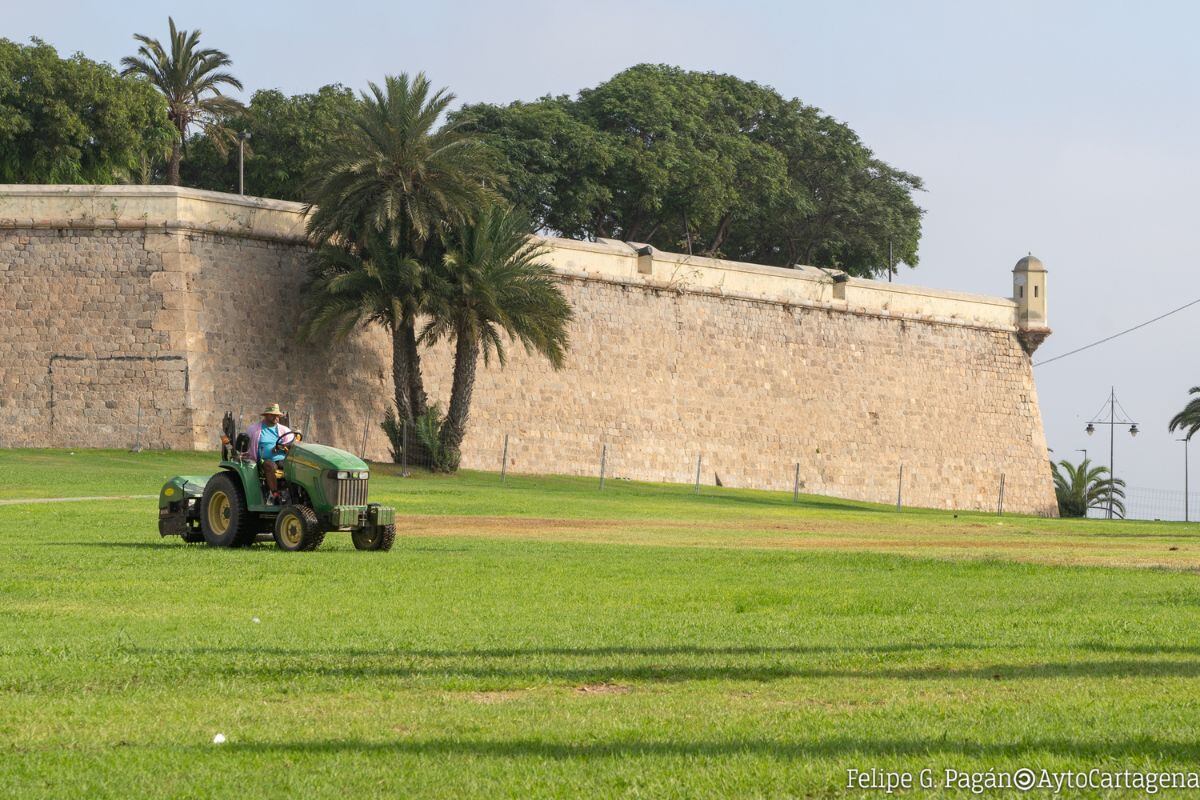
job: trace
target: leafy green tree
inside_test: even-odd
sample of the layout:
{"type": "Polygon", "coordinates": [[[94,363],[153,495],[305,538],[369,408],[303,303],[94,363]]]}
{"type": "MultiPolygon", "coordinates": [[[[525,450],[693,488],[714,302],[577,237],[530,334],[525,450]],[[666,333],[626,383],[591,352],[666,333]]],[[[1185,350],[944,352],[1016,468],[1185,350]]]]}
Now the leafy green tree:
{"type": "Polygon", "coordinates": [[[158,40],[136,33],[134,39],[141,42],[137,55],[122,58],[123,76],[134,76],[145,80],[162,94],[167,104],[167,116],[176,131],[168,159],[167,182],[172,185],[180,185],[180,164],[191,125],[198,125],[218,148],[226,148],[233,135],[219,123],[239,106],[237,101],[222,94],[221,87],[226,86],[242,89],[240,81],[223,69],[233,63],[222,50],[199,48],[200,30],[177,30],[173,18],[169,18],[169,44],[166,49],[158,40]]]}
{"type": "Polygon", "coordinates": [[[563,367],[568,346],[568,326],[573,313],[549,266],[539,260],[546,250],[530,236],[531,225],[525,215],[496,205],[478,214],[477,219],[458,230],[440,265],[430,269],[426,310],[429,320],[421,332],[421,342],[432,345],[448,339],[455,343],[453,379],[448,410],[440,431],[439,450],[444,456],[446,469],[457,470],[462,440],[465,434],[480,355],[486,365],[494,356],[502,367],[506,362],[505,338],[521,343],[527,352],[543,355],[556,370],[563,367]]]}
{"type": "Polygon", "coordinates": [[[759,85],[716,74],[688,72],[676,68],[644,65],[624,71],[598,87],[579,92],[578,113],[614,144],[614,162],[606,176],[612,186],[614,203],[595,234],[651,243],[664,248],[719,255],[734,221],[752,207],[760,207],[784,187],[787,166],[777,151],[751,133],[780,98],[759,85]]]}
{"type": "MultiPolygon", "coordinates": [[[[478,209],[493,198],[489,184],[496,182],[492,153],[474,136],[460,130],[457,124],[438,125],[454,96],[444,89],[433,92],[424,74],[387,76],[383,88],[372,83],[349,120],[345,135],[337,139],[316,174],[307,226],[315,242],[341,249],[362,266],[325,259],[322,269],[352,271],[395,269],[397,278],[379,284],[388,314],[370,318],[388,327],[392,334],[396,408],[403,422],[414,422],[427,408],[414,323],[424,306],[424,264],[440,260],[442,239],[451,226],[468,223],[478,209]]],[[[322,309],[329,285],[318,279],[309,295],[314,308],[322,309]]],[[[347,320],[353,319],[353,310],[344,305],[347,320]]],[[[367,283],[374,279],[368,273],[362,280],[367,283]]]]}
{"type": "MultiPolygon", "coordinates": [[[[330,84],[313,93],[288,96],[277,90],[255,91],[248,105],[223,119],[222,126],[234,132],[249,131],[252,137],[246,144],[245,171],[246,192],[259,196],[303,202],[312,200],[311,183],[318,166],[339,139],[346,134],[348,121],[355,113],[358,101],[351,89],[330,84]]],[[[182,181],[188,185],[217,191],[236,192],[238,187],[238,166],[235,152],[223,152],[214,140],[204,135],[195,135],[189,143],[188,157],[181,166],[182,181]]]]}
{"type": "Polygon", "coordinates": [[[1065,460],[1051,464],[1060,517],[1084,517],[1089,509],[1108,509],[1111,500],[1113,516],[1123,518],[1125,513],[1124,500],[1125,480],[1112,478],[1106,466],[1091,467],[1090,459],[1085,459],[1076,466],[1065,460]]]}
{"type": "Polygon", "coordinates": [[[0,183],[110,183],[137,180],[144,160],[164,150],[171,134],[164,112],[164,103],[148,86],[119,77],[112,67],[89,60],[78,54],[66,59],[60,58],[54,48],[36,39],[28,47],[0,38],[0,183]]]}
{"type": "Polygon", "coordinates": [[[912,198],[922,187],[920,179],[879,161],[849,127],[794,99],[786,100],[771,88],[725,75],[684,71],[668,66],[639,65],[576,97],[556,97],[505,106],[477,105],[463,109],[454,117],[478,132],[504,157],[509,200],[528,211],[540,227],[568,236],[607,237],[650,243],[660,248],[788,266],[801,262],[844,269],[860,275],[881,274],[889,267],[889,245],[895,261],[916,265],[922,213],[912,198]]]}
{"type": "Polygon", "coordinates": [[[613,190],[604,176],[613,165],[616,150],[607,136],[577,117],[569,98],[546,98],[536,103],[515,103],[508,106],[478,105],[452,115],[468,130],[479,131],[499,155],[506,178],[506,195],[529,213],[537,227],[552,229],[570,237],[585,238],[599,228],[598,210],[608,208],[613,200],[613,190]]]}
{"type": "Polygon", "coordinates": [[[1185,406],[1183,410],[1174,416],[1169,423],[1169,431],[1186,430],[1186,436],[1190,439],[1200,428],[1200,386],[1190,388],[1189,394],[1194,396],[1185,406]]]}

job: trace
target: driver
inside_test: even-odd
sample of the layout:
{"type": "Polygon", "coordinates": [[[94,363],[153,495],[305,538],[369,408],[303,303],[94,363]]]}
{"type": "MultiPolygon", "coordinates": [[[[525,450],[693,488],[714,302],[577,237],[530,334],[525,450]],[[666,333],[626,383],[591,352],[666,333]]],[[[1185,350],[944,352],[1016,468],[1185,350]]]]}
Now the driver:
{"type": "Polygon", "coordinates": [[[262,413],[262,421],[251,426],[248,431],[250,441],[248,452],[258,460],[259,469],[265,480],[270,491],[270,498],[267,502],[277,504],[281,501],[276,474],[277,465],[286,458],[286,452],[276,452],[276,446],[280,439],[291,432],[290,428],[278,422],[284,414],[277,403],[272,403],[262,413]]]}

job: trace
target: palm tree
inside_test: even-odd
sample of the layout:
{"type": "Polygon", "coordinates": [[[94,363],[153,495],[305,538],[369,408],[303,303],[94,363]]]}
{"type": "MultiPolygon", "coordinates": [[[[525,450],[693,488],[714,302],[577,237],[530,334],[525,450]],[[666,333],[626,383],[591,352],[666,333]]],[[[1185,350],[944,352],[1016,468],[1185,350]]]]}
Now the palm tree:
{"type": "Polygon", "coordinates": [[[1085,458],[1077,467],[1065,459],[1057,463],[1051,462],[1060,517],[1084,517],[1089,509],[1107,509],[1111,503],[1114,516],[1124,518],[1125,508],[1123,504],[1125,481],[1109,477],[1109,468],[1104,466],[1092,467],[1090,460],[1085,458]]]}
{"type": "Polygon", "coordinates": [[[1179,429],[1186,429],[1186,436],[1189,440],[1200,428],[1200,385],[1189,389],[1189,395],[1197,395],[1185,405],[1184,409],[1173,417],[1169,424],[1169,431],[1173,432],[1179,429]]]}
{"type": "MultiPolygon", "coordinates": [[[[371,83],[342,139],[336,142],[314,181],[307,225],[310,237],[320,245],[335,245],[351,260],[371,267],[380,275],[397,273],[386,280],[365,273],[353,286],[373,286],[368,311],[361,313],[341,294],[352,290],[350,279],[337,282],[333,304],[320,298],[325,284],[319,279],[313,284],[318,317],[330,319],[340,312],[350,327],[368,318],[385,325],[392,333],[396,411],[404,422],[414,422],[427,411],[414,323],[421,310],[422,262],[440,261],[440,242],[451,226],[469,222],[476,209],[492,199],[496,173],[490,153],[477,136],[461,132],[456,124],[436,125],[455,96],[444,89],[432,92],[428,79],[420,73],[410,80],[406,74],[386,77],[383,88],[371,83]],[[387,305],[388,312],[382,317],[372,311],[387,305]]],[[[344,259],[339,268],[352,269],[344,259]]],[[[322,268],[327,271],[334,262],[327,261],[322,268]]]]}
{"type": "Polygon", "coordinates": [[[121,59],[123,76],[136,76],[147,80],[166,98],[169,118],[177,133],[170,150],[167,181],[172,185],[179,185],[182,154],[190,126],[194,123],[200,126],[222,153],[231,139],[231,133],[219,123],[222,117],[240,107],[237,101],[222,94],[221,86],[226,85],[242,90],[241,82],[223,69],[232,63],[225,52],[215,49],[198,49],[201,30],[177,30],[173,18],[169,18],[169,52],[158,40],[136,33],[134,39],[141,42],[137,56],[127,56],[121,59]]]}
{"type": "Polygon", "coordinates": [[[336,238],[358,240],[369,231],[387,235],[392,245],[406,255],[421,254],[424,244],[453,225],[470,221],[474,211],[492,200],[494,193],[488,186],[499,180],[493,157],[478,135],[461,132],[458,122],[435,127],[456,96],[444,88],[432,93],[429,79],[421,72],[411,79],[404,73],[386,77],[383,88],[371,82],[344,140],[337,143],[330,158],[320,167],[314,188],[315,203],[309,205],[308,232],[320,243],[336,238]]]}
{"type": "Polygon", "coordinates": [[[357,246],[342,242],[322,244],[317,251],[317,265],[305,293],[307,301],[301,335],[310,339],[329,334],[335,340],[343,339],[361,325],[376,324],[391,332],[393,340],[394,401],[401,419],[411,421],[425,413],[425,396],[422,390],[417,396],[412,393],[413,382],[420,388],[419,364],[411,359],[404,333],[412,331],[413,321],[420,309],[422,266],[413,258],[402,255],[380,234],[371,234],[357,246]],[[415,377],[409,372],[418,369],[415,377]]]}
{"type": "Polygon", "coordinates": [[[530,234],[532,225],[521,213],[494,205],[480,213],[476,221],[461,228],[439,265],[430,270],[426,306],[429,319],[421,334],[421,342],[431,345],[448,338],[455,342],[454,368],[449,406],[440,433],[440,451],[445,454],[447,470],[457,469],[461,443],[465,434],[479,357],[487,364],[494,355],[502,367],[506,362],[505,337],[521,343],[527,352],[543,355],[555,370],[564,366],[572,311],[549,266],[539,260],[546,251],[530,234]]]}

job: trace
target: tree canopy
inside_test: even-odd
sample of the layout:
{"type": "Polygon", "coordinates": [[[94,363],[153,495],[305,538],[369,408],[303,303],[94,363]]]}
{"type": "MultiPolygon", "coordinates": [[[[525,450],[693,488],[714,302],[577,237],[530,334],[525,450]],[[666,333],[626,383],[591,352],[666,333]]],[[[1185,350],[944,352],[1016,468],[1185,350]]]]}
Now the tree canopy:
{"type": "MultiPolygon", "coordinates": [[[[310,183],[320,164],[338,139],[345,135],[349,121],[359,105],[353,91],[339,85],[327,85],[312,93],[289,96],[277,90],[256,90],[247,106],[226,117],[222,122],[230,131],[250,131],[245,162],[246,192],[259,196],[305,202],[313,199],[310,183]]],[[[222,152],[209,137],[192,137],[187,158],[182,162],[182,181],[186,186],[236,193],[238,186],[238,168],[236,154],[222,152]]]]}
{"type": "Polygon", "coordinates": [[[144,83],[119,77],[111,66],[92,61],[78,54],[62,59],[53,47],[36,39],[28,46],[0,38],[0,183],[110,183],[140,180],[147,164],[169,147],[172,134],[163,99],[144,83]]]}
{"type": "Polygon", "coordinates": [[[642,64],[574,97],[547,97],[531,103],[469,105],[452,116],[464,129],[477,131],[504,156],[508,199],[528,211],[542,228],[571,237],[608,237],[653,244],[659,248],[785,266],[801,263],[840,268],[859,275],[883,274],[891,261],[916,266],[922,213],[912,195],[923,188],[921,180],[878,159],[850,127],[795,99],[788,100],[769,87],[730,76],[642,64]]]}

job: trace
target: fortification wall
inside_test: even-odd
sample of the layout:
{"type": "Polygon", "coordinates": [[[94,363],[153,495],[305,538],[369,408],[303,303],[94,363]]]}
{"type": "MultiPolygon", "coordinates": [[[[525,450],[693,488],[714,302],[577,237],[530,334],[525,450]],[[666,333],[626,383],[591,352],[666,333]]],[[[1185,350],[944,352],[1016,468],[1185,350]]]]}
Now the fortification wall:
{"type": "Polygon", "coordinates": [[[163,187],[60,187],[0,186],[0,446],[127,447],[140,440],[145,447],[193,449],[215,448],[222,414],[229,409],[247,423],[265,402],[277,399],[320,438],[360,452],[366,430],[368,458],[387,459],[387,441],[377,424],[390,398],[390,342],[380,331],[368,331],[342,343],[299,344],[295,310],[311,252],[304,242],[302,209],[298,204],[163,187]]]}
{"type": "MultiPolygon", "coordinates": [[[[797,466],[805,491],[893,503],[901,463],[906,504],[951,508],[994,508],[1001,474],[1006,478],[1006,509],[1053,514],[1055,503],[1030,363],[1019,342],[1015,302],[852,279],[839,283],[815,268],[787,270],[662,253],[619,242],[546,241],[547,252],[575,309],[569,366],[560,372],[514,348],[507,369],[481,369],[464,454],[464,466],[497,470],[507,433],[509,471],[595,475],[604,444],[612,478],[693,481],[699,454],[703,482],[790,490],[797,466]]],[[[293,302],[308,262],[300,205],[167,187],[0,187],[0,446],[127,446],[135,441],[139,403],[143,445],[188,448],[213,447],[220,415],[226,408],[250,417],[261,402],[278,399],[320,439],[358,452],[366,432],[368,457],[386,458],[387,447],[376,423],[390,401],[390,343],[381,331],[366,331],[344,344],[298,345],[293,302]]],[[[445,402],[452,364],[448,347],[424,355],[429,393],[445,402]]]]}

